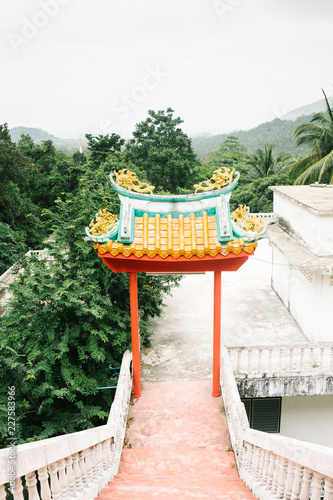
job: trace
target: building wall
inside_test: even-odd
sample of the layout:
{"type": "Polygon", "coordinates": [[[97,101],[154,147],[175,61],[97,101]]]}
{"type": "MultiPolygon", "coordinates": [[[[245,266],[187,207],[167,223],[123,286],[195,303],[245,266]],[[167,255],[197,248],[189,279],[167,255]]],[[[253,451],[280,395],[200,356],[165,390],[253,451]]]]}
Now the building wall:
{"type": "Polygon", "coordinates": [[[281,424],[280,433],[285,436],[310,442],[321,445],[328,446],[333,448],[333,434],[332,430],[333,414],[333,396],[297,396],[282,398],[281,424]]]}
{"type": "Polygon", "coordinates": [[[319,272],[306,274],[295,268],[289,265],[289,259],[277,248],[273,246],[273,259],[271,285],[274,290],[288,309],[306,336],[310,341],[329,342],[333,342],[333,312],[332,308],[333,300],[333,276],[324,275],[319,272]]]}
{"type": "Polygon", "coordinates": [[[314,309],[315,305],[314,300],[317,290],[314,281],[310,282],[309,279],[298,270],[291,267],[288,258],[274,246],[273,251],[272,280],[272,287],[295,319],[309,340],[329,340],[324,338],[318,338],[317,332],[319,324],[315,320],[314,309]]]}
{"type": "MultiPolygon", "coordinates": [[[[332,255],[333,243],[333,233],[327,229],[333,226],[333,215],[327,215],[315,213],[304,206],[274,191],[274,214],[277,219],[286,230],[298,240],[304,242],[309,249],[318,256],[327,256],[332,255]]],[[[318,189],[318,196],[321,194],[318,189]]]]}

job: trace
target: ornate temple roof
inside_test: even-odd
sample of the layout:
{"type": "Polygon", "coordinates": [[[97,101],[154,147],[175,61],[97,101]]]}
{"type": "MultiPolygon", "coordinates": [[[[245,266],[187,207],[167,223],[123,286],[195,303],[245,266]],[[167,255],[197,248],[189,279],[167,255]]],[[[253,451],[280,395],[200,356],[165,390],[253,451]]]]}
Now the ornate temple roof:
{"type": "Polygon", "coordinates": [[[119,218],[103,210],[96,215],[96,222],[92,221],[89,228],[86,228],[87,239],[95,241],[95,248],[100,256],[133,259],[174,259],[213,258],[244,253],[248,255],[253,252],[257,244],[256,240],[263,236],[265,227],[261,219],[250,215],[246,206],[242,206],[231,214],[229,204],[231,192],[237,185],[239,174],[226,167],[215,171],[212,179],[195,185],[195,193],[187,195],[153,195],[151,190],[155,187],[139,181],[133,173],[124,169],[110,176],[112,186],[118,193],[121,203],[119,218]]]}
{"type": "Polygon", "coordinates": [[[216,216],[207,216],[207,212],[203,212],[201,217],[196,217],[193,212],[189,217],[184,217],[181,213],[177,218],[173,218],[170,214],[165,218],[156,213],[155,218],[149,217],[146,212],[142,217],[135,217],[134,239],[133,243],[127,246],[117,241],[109,241],[104,245],[96,244],[96,248],[102,255],[107,252],[114,256],[120,253],[126,257],[133,254],[138,258],[146,255],[152,258],[158,255],[163,258],[170,256],[176,258],[183,256],[190,258],[195,255],[201,257],[208,255],[214,257],[219,253],[225,255],[229,253],[239,254],[243,249],[250,254],[255,249],[255,243],[245,243],[244,240],[228,242],[227,245],[222,246],[217,237],[216,216]]]}

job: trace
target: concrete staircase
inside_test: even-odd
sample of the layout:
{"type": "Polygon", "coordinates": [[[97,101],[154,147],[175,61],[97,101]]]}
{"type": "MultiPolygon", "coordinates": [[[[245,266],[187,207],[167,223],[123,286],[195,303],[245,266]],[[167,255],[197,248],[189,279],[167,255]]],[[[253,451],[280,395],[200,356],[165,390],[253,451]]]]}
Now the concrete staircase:
{"type": "Polygon", "coordinates": [[[162,382],[144,383],[141,398],[133,404],[127,436],[127,447],[123,451],[120,470],[113,480],[98,496],[98,500],[117,499],[146,500],[150,498],[157,498],[163,500],[188,498],[195,499],[256,499],[238,476],[234,455],[230,450],[229,435],[221,398],[212,398],[211,393],[211,381],[183,381],[179,382],[162,382]]]}

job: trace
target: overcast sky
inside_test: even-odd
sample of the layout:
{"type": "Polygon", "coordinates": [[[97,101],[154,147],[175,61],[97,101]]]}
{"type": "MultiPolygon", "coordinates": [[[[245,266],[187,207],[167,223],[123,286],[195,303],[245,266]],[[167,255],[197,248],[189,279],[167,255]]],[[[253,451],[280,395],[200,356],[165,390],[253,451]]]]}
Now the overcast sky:
{"type": "Polygon", "coordinates": [[[0,123],[8,122],[10,128],[18,125],[42,128],[53,134],[65,137],[83,137],[85,133],[118,133],[128,138],[137,123],[145,119],[149,109],[157,110],[172,107],[184,121],[183,128],[188,134],[229,132],[236,129],[247,129],[281,115],[295,108],[322,98],[321,87],[332,96],[332,48],[333,0],[12,0],[1,2],[0,13],[1,36],[0,123]]]}

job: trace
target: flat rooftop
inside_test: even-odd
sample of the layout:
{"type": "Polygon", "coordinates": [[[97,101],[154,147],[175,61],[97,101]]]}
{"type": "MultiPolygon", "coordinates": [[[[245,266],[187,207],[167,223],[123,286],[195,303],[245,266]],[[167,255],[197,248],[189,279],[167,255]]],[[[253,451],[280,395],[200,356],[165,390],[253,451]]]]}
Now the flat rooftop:
{"type": "Polygon", "coordinates": [[[318,214],[329,215],[333,215],[333,185],[325,185],[317,184],[319,185],[312,184],[314,185],[300,186],[271,186],[270,188],[272,191],[282,195],[308,208],[309,210],[318,214]]]}

